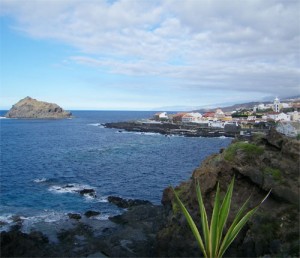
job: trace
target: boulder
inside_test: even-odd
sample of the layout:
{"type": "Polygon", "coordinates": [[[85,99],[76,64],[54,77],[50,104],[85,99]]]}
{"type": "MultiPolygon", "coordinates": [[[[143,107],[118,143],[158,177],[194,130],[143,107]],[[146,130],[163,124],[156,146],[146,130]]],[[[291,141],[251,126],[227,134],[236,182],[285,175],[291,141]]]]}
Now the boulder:
{"type": "Polygon", "coordinates": [[[78,191],[80,195],[87,195],[94,198],[96,197],[96,193],[94,189],[82,189],[84,190],[80,190],[78,191]]]}

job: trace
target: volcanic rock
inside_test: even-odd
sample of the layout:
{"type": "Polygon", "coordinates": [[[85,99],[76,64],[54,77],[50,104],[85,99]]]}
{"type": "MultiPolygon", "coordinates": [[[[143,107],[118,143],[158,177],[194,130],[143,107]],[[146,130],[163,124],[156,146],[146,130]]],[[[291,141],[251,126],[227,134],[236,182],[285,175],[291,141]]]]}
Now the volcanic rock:
{"type": "Polygon", "coordinates": [[[56,119],[67,118],[71,117],[72,114],[70,112],[64,111],[61,107],[56,104],[39,101],[30,97],[26,97],[14,105],[12,107],[5,115],[5,117],[10,118],[14,118],[37,119],[56,119]]]}
{"type": "Polygon", "coordinates": [[[146,200],[130,199],[124,199],[120,197],[113,196],[109,196],[108,199],[109,202],[112,203],[121,208],[129,208],[135,206],[151,204],[151,202],[146,200]]]}
{"type": "MultiPolygon", "coordinates": [[[[223,196],[231,180],[235,175],[235,184],[232,198],[231,211],[228,219],[227,228],[232,222],[237,211],[247,199],[251,196],[249,208],[254,207],[262,200],[268,191],[272,189],[271,194],[240,233],[225,254],[226,257],[298,257],[299,253],[299,179],[300,157],[300,141],[284,136],[272,130],[268,136],[257,136],[249,142],[235,142],[221,153],[212,155],[202,162],[201,166],[194,171],[191,179],[174,188],[197,224],[200,224],[199,209],[195,187],[196,180],[200,183],[202,194],[209,218],[211,217],[214,198],[218,182],[223,196]]],[[[163,194],[162,202],[165,207],[170,209],[170,213],[164,228],[157,233],[157,255],[167,257],[173,256],[180,257],[199,257],[201,252],[186,221],[179,208],[171,189],[167,188],[163,194]]]]}
{"type": "Polygon", "coordinates": [[[89,218],[89,217],[96,216],[100,214],[100,212],[94,211],[88,210],[90,211],[85,212],[85,214],[84,215],[89,218]]]}

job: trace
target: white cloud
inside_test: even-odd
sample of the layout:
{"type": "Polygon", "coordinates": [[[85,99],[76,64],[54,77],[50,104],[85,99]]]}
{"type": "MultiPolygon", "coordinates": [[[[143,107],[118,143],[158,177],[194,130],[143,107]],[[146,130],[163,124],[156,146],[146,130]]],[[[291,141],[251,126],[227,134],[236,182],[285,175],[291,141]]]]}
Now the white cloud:
{"type": "Polygon", "coordinates": [[[280,0],[199,0],[191,0],[187,1],[175,0],[148,1],[134,0],[129,1],[123,0],[110,2],[102,0],[62,0],[58,1],[48,0],[24,0],[21,5],[19,0],[1,0],[1,14],[14,17],[16,21],[15,28],[35,38],[52,39],[63,42],[78,49],[82,54],[68,59],[81,64],[103,67],[114,73],[143,76],[148,75],[166,77],[178,82],[173,85],[179,87],[226,89],[267,93],[273,92],[275,87],[281,95],[298,94],[300,85],[299,53],[300,37],[299,18],[300,2],[280,0]]]}

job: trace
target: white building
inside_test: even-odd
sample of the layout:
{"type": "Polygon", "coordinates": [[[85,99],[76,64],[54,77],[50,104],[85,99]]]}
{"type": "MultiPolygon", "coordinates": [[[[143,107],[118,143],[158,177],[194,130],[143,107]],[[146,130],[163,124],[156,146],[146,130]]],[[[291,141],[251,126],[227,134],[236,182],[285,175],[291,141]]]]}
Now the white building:
{"type": "Polygon", "coordinates": [[[220,109],[216,109],[214,117],[218,119],[221,119],[225,117],[225,116],[224,112],[220,109]]]}
{"type": "Polygon", "coordinates": [[[296,121],[294,122],[299,121],[300,121],[300,113],[297,111],[293,111],[295,112],[289,112],[286,114],[290,115],[291,121],[296,121]]]}
{"type": "Polygon", "coordinates": [[[167,113],[165,112],[158,112],[160,113],[156,113],[154,116],[156,120],[164,120],[168,119],[167,113]]]}
{"type": "Polygon", "coordinates": [[[193,113],[186,113],[186,114],[182,116],[182,122],[185,123],[199,123],[201,122],[202,116],[201,114],[196,112],[191,112],[193,113]]]}
{"type": "Polygon", "coordinates": [[[266,116],[270,119],[277,121],[290,121],[291,119],[290,115],[284,113],[280,113],[272,112],[274,113],[270,113],[266,116]]]}

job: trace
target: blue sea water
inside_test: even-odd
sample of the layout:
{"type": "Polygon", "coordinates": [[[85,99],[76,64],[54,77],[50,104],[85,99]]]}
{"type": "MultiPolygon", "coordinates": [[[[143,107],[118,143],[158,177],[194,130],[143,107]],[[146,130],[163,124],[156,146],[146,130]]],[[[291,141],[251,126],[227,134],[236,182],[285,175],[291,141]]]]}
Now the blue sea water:
{"type": "Polygon", "coordinates": [[[207,155],[218,152],[220,148],[227,146],[232,140],[228,138],[210,138],[168,137],[157,134],[144,134],[120,132],[115,129],[104,128],[99,124],[108,122],[132,120],[151,117],[154,112],[98,111],[73,111],[74,118],[62,120],[40,120],[0,119],[1,131],[1,172],[0,221],[14,214],[25,217],[38,217],[46,219],[61,214],[72,212],[83,213],[88,210],[99,210],[103,219],[120,212],[118,208],[107,202],[107,196],[112,195],[129,198],[145,199],[159,205],[162,195],[163,189],[171,185],[175,186],[190,177],[193,171],[207,155]],[[77,191],[85,188],[93,188],[96,192],[96,198],[80,195],[77,191]]]}

